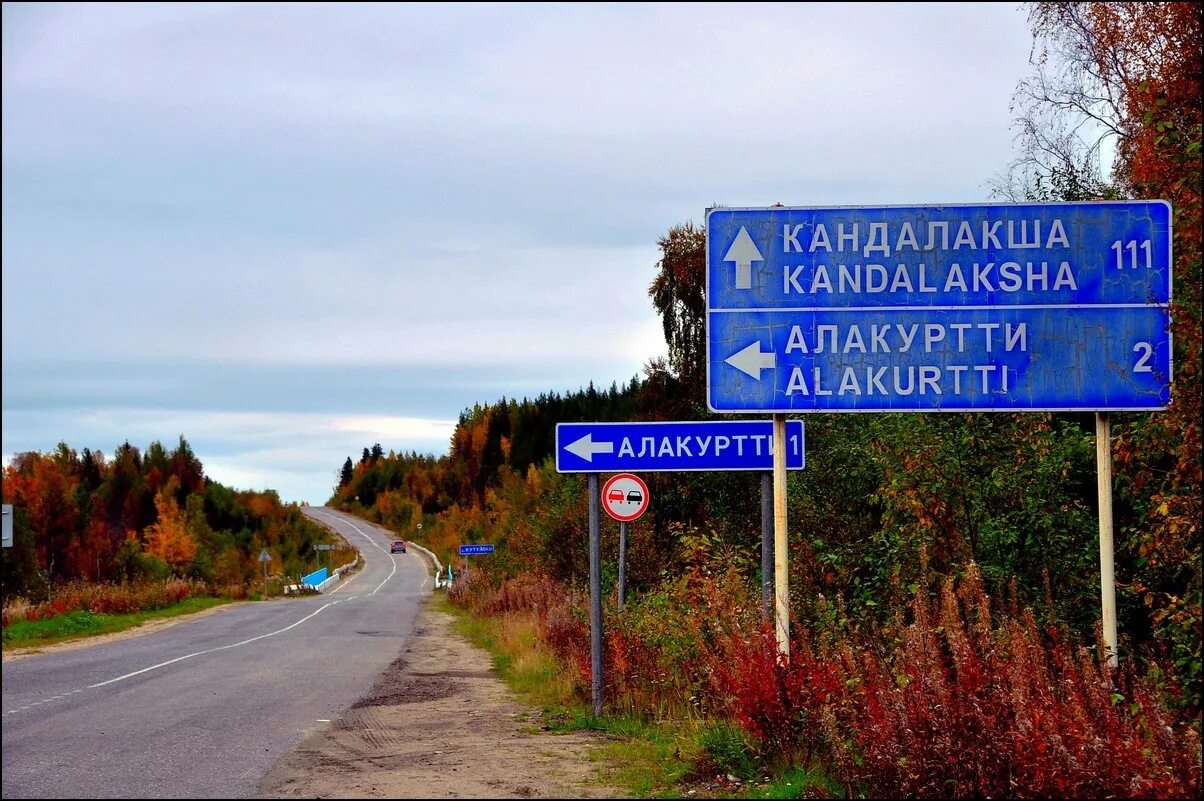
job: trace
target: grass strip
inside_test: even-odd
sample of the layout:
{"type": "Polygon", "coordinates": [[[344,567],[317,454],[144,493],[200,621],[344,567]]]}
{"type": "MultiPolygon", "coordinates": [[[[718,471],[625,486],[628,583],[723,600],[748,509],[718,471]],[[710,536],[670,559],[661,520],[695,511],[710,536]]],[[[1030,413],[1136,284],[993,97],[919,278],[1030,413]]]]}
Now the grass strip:
{"type": "Polygon", "coordinates": [[[165,608],[122,614],[99,614],[88,611],[76,611],[37,621],[16,621],[3,629],[3,645],[8,648],[47,645],[128,630],[151,620],[170,618],[193,613],[231,602],[228,598],[194,597],[165,608]]]}
{"type": "Polygon", "coordinates": [[[453,629],[490,654],[496,671],[521,701],[544,710],[537,730],[560,732],[588,730],[602,733],[608,736],[590,755],[600,768],[600,781],[629,790],[636,798],[668,793],[675,783],[695,766],[688,756],[698,750],[689,731],[668,725],[649,723],[630,716],[595,717],[577,698],[573,681],[539,639],[536,622],[529,615],[511,614],[482,619],[449,603],[443,593],[431,595],[431,608],[453,616],[453,629]]]}

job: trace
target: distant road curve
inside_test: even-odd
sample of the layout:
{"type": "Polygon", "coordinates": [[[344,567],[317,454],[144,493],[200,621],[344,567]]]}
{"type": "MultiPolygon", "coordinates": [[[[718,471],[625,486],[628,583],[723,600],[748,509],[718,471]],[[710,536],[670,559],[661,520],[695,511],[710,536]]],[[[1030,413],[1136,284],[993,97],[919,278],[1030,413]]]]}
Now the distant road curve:
{"type": "Polygon", "coordinates": [[[360,551],[365,566],[327,595],[243,604],[141,636],[6,662],[2,676],[2,790],[4,798],[43,797],[246,797],[255,793],[264,774],[305,736],[329,724],[361,697],[405,646],[423,597],[432,590],[428,566],[417,554],[389,554],[390,533],[350,516],[321,507],[304,507],[305,514],[334,528],[360,551]]]}

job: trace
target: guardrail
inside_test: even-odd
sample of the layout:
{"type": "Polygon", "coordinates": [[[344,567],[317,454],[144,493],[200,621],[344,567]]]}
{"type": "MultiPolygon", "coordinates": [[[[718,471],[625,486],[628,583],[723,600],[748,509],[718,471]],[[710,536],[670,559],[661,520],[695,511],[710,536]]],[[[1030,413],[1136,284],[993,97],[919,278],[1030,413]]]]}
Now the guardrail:
{"type": "Polygon", "coordinates": [[[328,580],[329,572],[325,566],[315,571],[302,577],[299,583],[304,587],[316,588],[328,580]]]}
{"type": "MultiPolygon", "coordinates": [[[[339,581],[344,573],[357,565],[359,561],[359,555],[357,551],[355,559],[351,562],[344,565],[334,570],[330,576],[317,584],[311,585],[314,589],[321,593],[325,593],[330,587],[339,581]]],[[[306,584],[306,579],[302,579],[302,583],[306,584]]]]}
{"type": "Polygon", "coordinates": [[[429,562],[433,565],[437,580],[443,569],[443,567],[435,554],[421,545],[409,540],[406,544],[417,551],[429,562]]]}

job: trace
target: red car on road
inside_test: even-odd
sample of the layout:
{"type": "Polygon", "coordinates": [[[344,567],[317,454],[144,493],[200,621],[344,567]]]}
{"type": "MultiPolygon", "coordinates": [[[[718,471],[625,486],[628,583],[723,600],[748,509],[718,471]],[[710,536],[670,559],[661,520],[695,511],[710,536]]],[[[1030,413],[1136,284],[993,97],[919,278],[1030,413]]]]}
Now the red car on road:
{"type": "Polygon", "coordinates": [[[391,542],[390,553],[406,553],[406,542],[403,540],[395,540],[391,542]]]}

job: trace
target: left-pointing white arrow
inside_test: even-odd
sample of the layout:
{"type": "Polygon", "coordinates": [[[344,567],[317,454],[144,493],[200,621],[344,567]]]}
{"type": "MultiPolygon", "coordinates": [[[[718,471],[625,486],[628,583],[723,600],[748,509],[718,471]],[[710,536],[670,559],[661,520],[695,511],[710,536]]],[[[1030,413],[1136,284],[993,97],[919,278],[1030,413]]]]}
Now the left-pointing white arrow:
{"type": "Polygon", "coordinates": [[[723,261],[734,261],[736,266],[735,289],[751,289],[751,261],[764,261],[762,255],[743,225],[736,238],[724,257],[723,261]]]}
{"type": "Polygon", "coordinates": [[[613,453],[614,449],[614,442],[593,442],[591,433],[566,446],[565,450],[583,459],[588,462],[592,462],[592,456],[595,454],[606,453],[613,453]]]}
{"type": "Polygon", "coordinates": [[[760,349],[760,342],[756,341],[727,359],[726,362],[742,372],[759,381],[761,377],[761,370],[776,367],[776,354],[771,351],[764,354],[760,349]]]}

